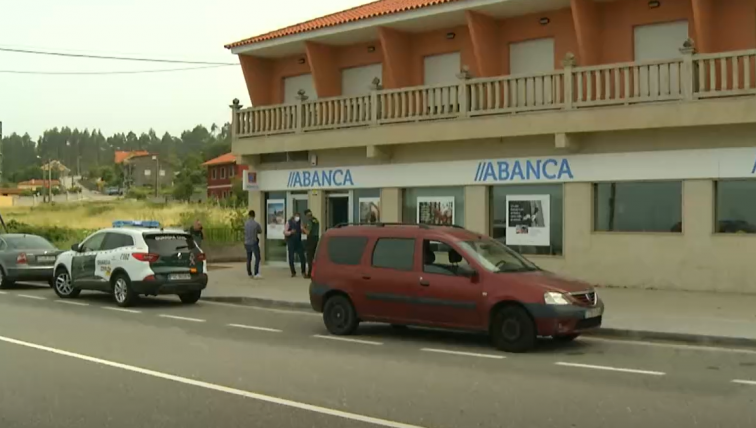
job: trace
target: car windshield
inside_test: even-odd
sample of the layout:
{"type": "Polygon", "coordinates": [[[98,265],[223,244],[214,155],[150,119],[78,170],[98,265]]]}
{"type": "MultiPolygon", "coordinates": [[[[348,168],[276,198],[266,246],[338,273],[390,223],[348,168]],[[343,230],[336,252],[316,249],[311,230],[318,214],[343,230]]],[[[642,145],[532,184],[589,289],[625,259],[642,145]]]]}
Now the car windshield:
{"type": "Polygon", "coordinates": [[[506,273],[517,272],[528,272],[541,270],[537,266],[503,244],[493,239],[483,239],[481,240],[460,242],[459,245],[468,255],[476,260],[486,269],[492,272],[506,273]]]}
{"type": "Polygon", "coordinates": [[[22,236],[5,236],[4,239],[8,244],[9,248],[21,250],[56,250],[55,246],[45,239],[39,236],[31,235],[24,235],[22,236]]]}
{"type": "Polygon", "coordinates": [[[186,234],[145,234],[144,237],[150,251],[162,255],[175,254],[184,250],[191,250],[196,247],[194,241],[190,235],[186,234]]]}

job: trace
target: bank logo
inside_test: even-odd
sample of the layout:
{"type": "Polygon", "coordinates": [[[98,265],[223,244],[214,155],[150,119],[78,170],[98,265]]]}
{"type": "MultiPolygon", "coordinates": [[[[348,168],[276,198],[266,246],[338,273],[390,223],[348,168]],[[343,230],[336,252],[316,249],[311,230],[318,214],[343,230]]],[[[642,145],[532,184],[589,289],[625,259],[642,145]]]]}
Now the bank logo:
{"type": "Polygon", "coordinates": [[[547,158],[549,159],[503,161],[483,161],[478,163],[474,178],[474,182],[509,182],[532,181],[553,181],[572,180],[574,178],[569,161],[565,158],[547,158]]]}
{"type": "Polygon", "coordinates": [[[354,186],[351,169],[338,169],[316,170],[294,171],[289,172],[287,188],[310,188],[347,187],[354,186]]]}

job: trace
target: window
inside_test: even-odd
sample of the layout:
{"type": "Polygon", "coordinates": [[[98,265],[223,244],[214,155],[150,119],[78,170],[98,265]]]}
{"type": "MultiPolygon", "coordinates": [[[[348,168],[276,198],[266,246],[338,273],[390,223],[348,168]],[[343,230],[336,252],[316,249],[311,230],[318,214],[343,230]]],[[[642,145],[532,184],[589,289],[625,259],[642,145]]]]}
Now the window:
{"type": "Polygon", "coordinates": [[[372,262],[372,267],[385,268],[406,271],[413,271],[414,262],[415,240],[403,238],[383,238],[378,240],[373,251],[372,262]]]}
{"type": "Polygon", "coordinates": [[[715,214],[716,228],[716,233],[746,233],[751,234],[756,233],[756,180],[727,180],[716,182],[716,189],[715,203],[716,210],[715,214]]]}
{"type": "Polygon", "coordinates": [[[191,235],[185,234],[172,234],[146,233],[143,236],[150,252],[163,256],[174,255],[182,251],[195,249],[196,247],[195,243],[191,235]]]}
{"type": "Polygon", "coordinates": [[[423,199],[425,204],[428,208],[434,208],[435,204],[443,208],[447,207],[450,200],[449,198],[453,198],[454,225],[465,225],[464,210],[464,187],[438,187],[436,188],[409,188],[404,190],[402,220],[407,223],[418,223],[418,198],[423,199]],[[438,204],[432,202],[428,203],[429,198],[438,198],[438,204]]]}
{"type": "Polygon", "coordinates": [[[231,166],[230,168],[229,166],[229,177],[232,178],[235,176],[235,166],[231,166]]]}
{"type": "Polygon", "coordinates": [[[510,74],[515,75],[545,73],[554,71],[555,47],[555,42],[553,38],[542,38],[540,39],[530,40],[517,43],[511,43],[509,47],[510,55],[510,74]]]}
{"type": "Polygon", "coordinates": [[[217,168],[212,168],[211,171],[211,176],[213,180],[217,179],[217,168]]]}
{"type": "Polygon", "coordinates": [[[634,182],[604,183],[594,184],[594,231],[645,232],[682,232],[682,181],[660,181],[658,182],[634,182]]]}
{"type": "Polygon", "coordinates": [[[133,238],[127,235],[119,233],[107,233],[105,238],[101,246],[100,250],[105,251],[112,250],[125,247],[129,247],[134,245],[133,238]]]}
{"type": "Polygon", "coordinates": [[[31,235],[6,235],[5,238],[7,245],[10,249],[25,250],[54,250],[57,248],[44,238],[39,236],[31,235]]]}
{"type": "Polygon", "coordinates": [[[644,61],[667,60],[678,58],[681,56],[680,49],[683,43],[689,36],[689,25],[687,21],[672,22],[644,25],[634,27],[634,51],[635,61],[641,62],[644,61]]]}
{"type": "Polygon", "coordinates": [[[449,245],[439,241],[423,240],[423,271],[427,273],[454,276],[465,276],[465,272],[470,272],[472,269],[467,261],[461,255],[461,254],[449,245]]]}
{"type": "Polygon", "coordinates": [[[221,167],[220,170],[220,177],[221,179],[225,179],[226,177],[226,169],[225,167],[221,167]]]}
{"type": "Polygon", "coordinates": [[[100,250],[102,244],[106,233],[99,233],[92,236],[82,243],[80,247],[80,252],[87,252],[96,251],[100,250]]]}
{"type": "Polygon", "coordinates": [[[150,176],[151,174],[151,170],[149,169],[145,169],[144,171],[144,175],[146,176],[150,176]]]}
{"type": "Polygon", "coordinates": [[[492,227],[491,236],[502,243],[507,244],[506,238],[507,226],[507,196],[526,195],[549,195],[549,245],[544,246],[524,245],[508,245],[513,249],[522,254],[563,255],[563,184],[548,185],[510,185],[492,186],[490,203],[492,227]]]}
{"type": "Polygon", "coordinates": [[[260,155],[260,163],[275,163],[296,162],[298,161],[309,162],[309,151],[296,151],[294,152],[288,152],[266,153],[260,155]]]}
{"type": "Polygon", "coordinates": [[[367,237],[344,237],[337,236],[328,239],[327,244],[328,257],[332,263],[343,265],[351,265],[355,266],[360,264],[361,259],[368,241],[367,237]]]}

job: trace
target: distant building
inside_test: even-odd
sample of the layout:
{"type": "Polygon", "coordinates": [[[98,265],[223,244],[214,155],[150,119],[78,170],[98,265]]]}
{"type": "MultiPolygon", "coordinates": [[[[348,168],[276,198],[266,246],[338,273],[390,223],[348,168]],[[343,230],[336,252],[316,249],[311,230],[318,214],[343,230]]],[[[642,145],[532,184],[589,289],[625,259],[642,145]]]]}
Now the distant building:
{"type": "MultiPolygon", "coordinates": [[[[46,188],[48,187],[48,180],[44,180],[32,179],[32,180],[20,182],[17,187],[22,190],[31,190],[35,191],[39,189],[46,188]]],[[[59,180],[50,180],[51,187],[59,187],[61,183],[59,180]]]]}
{"type": "Polygon", "coordinates": [[[207,169],[207,194],[208,198],[219,199],[224,199],[230,196],[232,191],[232,182],[234,178],[241,178],[243,171],[247,169],[247,165],[240,165],[236,163],[236,158],[231,152],[202,163],[207,169]]]}
{"type": "Polygon", "coordinates": [[[122,162],[124,166],[125,187],[136,186],[140,187],[145,186],[153,187],[157,184],[161,187],[170,186],[173,184],[174,172],[173,166],[168,162],[160,158],[159,155],[146,152],[143,155],[140,151],[138,154],[133,154],[123,160],[122,162]]]}

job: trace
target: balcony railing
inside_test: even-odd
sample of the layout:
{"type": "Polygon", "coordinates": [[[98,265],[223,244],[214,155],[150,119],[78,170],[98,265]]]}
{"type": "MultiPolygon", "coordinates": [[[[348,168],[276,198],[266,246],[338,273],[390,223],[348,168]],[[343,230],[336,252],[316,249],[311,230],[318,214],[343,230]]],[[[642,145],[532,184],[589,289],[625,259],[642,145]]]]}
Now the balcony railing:
{"type": "Polygon", "coordinates": [[[355,127],[384,126],[396,123],[456,119],[492,115],[501,115],[552,110],[571,110],[614,105],[625,105],[750,95],[756,94],[756,50],[707,54],[694,54],[691,47],[681,49],[681,58],[658,61],[625,63],[586,67],[575,67],[571,55],[565,60],[563,69],[547,73],[468,79],[461,75],[460,83],[432,86],[422,86],[387,90],[377,89],[364,96],[330,98],[309,101],[305,95],[296,103],[236,110],[234,129],[237,137],[241,138],[355,127]]]}

